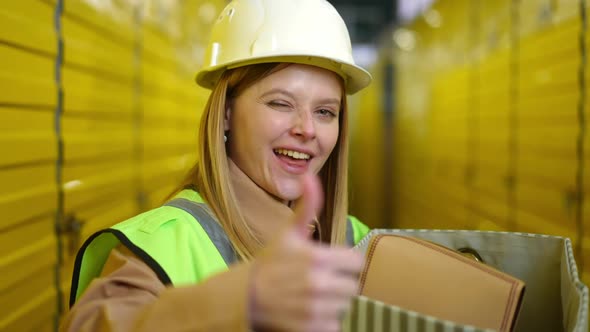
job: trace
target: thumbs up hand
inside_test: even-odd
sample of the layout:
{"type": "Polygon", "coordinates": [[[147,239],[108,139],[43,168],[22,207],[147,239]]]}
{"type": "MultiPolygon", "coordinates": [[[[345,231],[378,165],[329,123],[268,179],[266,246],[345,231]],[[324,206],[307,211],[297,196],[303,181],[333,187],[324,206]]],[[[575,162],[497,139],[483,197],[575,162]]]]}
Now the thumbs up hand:
{"type": "Polygon", "coordinates": [[[313,242],[310,238],[309,225],[321,209],[323,198],[320,182],[316,175],[306,175],[303,181],[303,196],[296,206],[294,219],[277,239],[267,247],[255,261],[251,278],[249,306],[251,323],[256,330],[289,331],[339,331],[343,312],[348,308],[351,297],[356,293],[358,280],[363,264],[363,255],[343,247],[331,247],[313,242]]]}

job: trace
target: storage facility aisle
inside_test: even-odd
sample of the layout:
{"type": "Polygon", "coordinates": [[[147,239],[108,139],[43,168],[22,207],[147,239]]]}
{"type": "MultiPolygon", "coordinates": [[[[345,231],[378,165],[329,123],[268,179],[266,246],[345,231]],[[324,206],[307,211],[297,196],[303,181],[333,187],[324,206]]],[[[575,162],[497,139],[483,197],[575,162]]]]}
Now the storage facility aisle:
{"type": "Polygon", "coordinates": [[[358,190],[351,191],[362,205],[352,200],[353,211],[375,225],[387,227],[497,230],[548,234],[570,237],[574,244],[579,268],[586,283],[590,280],[590,163],[588,125],[589,106],[588,89],[589,68],[587,59],[590,34],[587,21],[588,9],[585,1],[510,1],[460,1],[438,1],[417,18],[390,31],[390,40],[382,45],[376,72],[392,63],[394,83],[390,92],[394,101],[393,116],[375,109],[375,94],[383,94],[382,79],[377,79],[371,90],[366,92],[360,108],[367,114],[353,138],[352,165],[359,164],[352,176],[358,190]],[[385,197],[380,206],[368,207],[372,197],[385,197]],[[367,173],[361,169],[365,164],[373,169],[367,173]],[[381,162],[390,154],[390,164],[381,162]],[[392,181],[381,185],[387,176],[392,181]],[[376,179],[367,176],[380,173],[376,179]],[[364,136],[374,132],[379,136],[364,136]],[[391,191],[387,196],[384,187],[391,191]]]}

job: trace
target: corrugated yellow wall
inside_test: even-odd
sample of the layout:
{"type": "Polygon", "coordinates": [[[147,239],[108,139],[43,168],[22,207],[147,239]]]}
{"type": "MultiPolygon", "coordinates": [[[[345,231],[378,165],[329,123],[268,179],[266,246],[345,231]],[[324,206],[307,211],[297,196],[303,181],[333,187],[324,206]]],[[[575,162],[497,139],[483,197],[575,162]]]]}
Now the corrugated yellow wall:
{"type": "MultiPolygon", "coordinates": [[[[386,124],[382,122],[383,106],[383,89],[374,87],[364,90],[353,96],[348,98],[349,106],[350,140],[349,171],[351,175],[349,183],[349,209],[351,214],[359,218],[372,228],[383,227],[381,223],[385,200],[383,195],[384,157],[382,153],[384,146],[383,137],[386,124]]],[[[371,70],[375,86],[383,83],[383,61],[379,61],[371,70]]]]}
{"type": "MultiPolygon", "coordinates": [[[[410,24],[396,29],[393,38],[399,42],[393,49],[395,72],[395,101],[393,160],[393,182],[392,215],[381,215],[391,227],[505,230],[552,234],[571,237],[577,249],[577,260],[584,273],[584,282],[590,281],[590,157],[588,131],[590,69],[585,61],[590,32],[583,21],[581,0],[532,0],[528,1],[438,0],[431,10],[410,24]]],[[[368,174],[352,174],[353,180],[368,174]]]]}
{"type": "Polygon", "coordinates": [[[0,331],[52,331],[62,310],[67,310],[71,272],[75,253],[81,242],[93,232],[160,204],[194,160],[198,119],[208,94],[193,83],[193,76],[204,52],[204,46],[211,25],[226,0],[146,1],[21,0],[4,1],[0,7],[0,186],[0,210],[4,213],[0,228],[1,255],[0,260],[0,331]]]}

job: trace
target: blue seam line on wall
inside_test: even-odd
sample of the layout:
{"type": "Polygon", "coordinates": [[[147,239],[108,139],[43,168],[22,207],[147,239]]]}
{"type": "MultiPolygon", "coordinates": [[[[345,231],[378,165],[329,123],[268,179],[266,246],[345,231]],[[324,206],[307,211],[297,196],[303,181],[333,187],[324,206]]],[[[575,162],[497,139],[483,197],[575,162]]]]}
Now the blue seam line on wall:
{"type": "Polygon", "coordinates": [[[57,249],[57,262],[55,268],[55,280],[57,311],[54,320],[54,330],[57,331],[61,314],[63,310],[61,283],[61,268],[63,261],[63,246],[61,232],[61,227],[63,219],[63,187],[62,185],[63,179],[62,175],[64,154],[63,147],[63,140],[61,123],[61,119],[63,111],[63,94],[62,77],[63,55],[64,50],[61,20],[63,12],[63,0],[57,0],[55,5],[54,18],[54,25],[57,43],[57,52],[55,60],[55,80],[57,95],[57,101],[54,116],[54,123],[57,152],[55,175],[57,190],[57,204],[55,216],[54,231],[56,237],[57,249]]]}
{"type": "Polygon", "coordinates": [[[576,181],[577,185],[576,192],[576,229],[577,233],[576,250],[576,254],[579,259],[579,268],[582,272],[584,268],[584,262],[582,253],[584,236],[584,213],[583,209],[584,201],[584,152],[585,148],[584,144],[586,133],[586,120],[585,116],[587,96],[586,95],[586,70],[587,58],[586,35],[587,27],[586,0],[580,0],[580,14],[581,26],[579,38],[580,56],[580,65],[578,78],[579,82],[580,94],[578,106],[578,123],[579,127],[577,141],[577,160],[578,164],[576,176],[576,181]]]}

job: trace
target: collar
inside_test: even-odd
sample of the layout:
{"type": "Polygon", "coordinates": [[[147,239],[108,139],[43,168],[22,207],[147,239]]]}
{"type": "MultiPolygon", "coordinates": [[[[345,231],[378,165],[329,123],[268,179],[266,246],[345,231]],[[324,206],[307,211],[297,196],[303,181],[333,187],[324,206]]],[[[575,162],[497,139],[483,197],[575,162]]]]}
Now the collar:
{"type": "Polygon", "coordinates": [[[228,158],[231,181],[239,206],[248,224],[255,232],[263,243],[267,243],[283,229],[285,224],[291,221],[294,215],[293,210],[288,206],[266,192],[249,178],[232,160],[228,158]]]}

